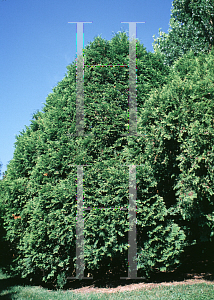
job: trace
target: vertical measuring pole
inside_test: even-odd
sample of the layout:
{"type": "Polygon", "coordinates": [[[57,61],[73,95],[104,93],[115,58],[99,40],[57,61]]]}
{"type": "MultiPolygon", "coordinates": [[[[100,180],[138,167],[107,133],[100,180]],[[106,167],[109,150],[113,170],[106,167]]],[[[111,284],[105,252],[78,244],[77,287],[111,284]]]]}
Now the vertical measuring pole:
{"type": "MultiPolygon", "coordinates": [[[[123,23],[129,23],[129,133],[128,135],[131,136],[138,135],[137,132],[137,114],[136,85],[137,80],[136,67],[136,23],[146,23],[144,22],[120,22],[123,23]]],[[[123,134],[123,136],[125,135],[126,136],[127,134],[123,134]]]]}
{"type": "Polygon", "coordinates": [[[120,279],[145,279],[145,277],[137,277],[137,236],[136,225],[137,221],[136,212],[137,205],[136,204],[137,195],[136,176],[136,165],[129,165],[129,210],[128,208],[129,216],[129,223],[128,244],[129,245],[128,252],[128,277],[120,277],[120,279]]]}
{"type": "Polygon", "coordinates": [[[85,267],[84,260],[84,231],[83,233],[84,228],[83,209],[83,166],[78,164],[77,169],[77,205],[76,226],[76,258],[77,256],[76,265],[76,278],[81,280],[84,276],[84,271],[85,267]]]}
{"type": "MultiPolygon", "coordinates": [[[[84,59],[83,55],[84,43],[84,38],[83,23],[93,23],[91,22],[67,22],[70,23],[76,23],[76,132],[75,136],[84,136],[84,91],[83,87],[84,69],[84,59]]],[[[76,229],[76,255],[77,259],[76,262],[76,279],[94,279],[92,278],[84,277],[84,271],[85,267],[84,260],[84,230],[83,207],[83,166],[78,164],[77,169],[77,206],[76,229]]],[[[68,277],[67,279],[72,279],[72,277],[68,277]]]]}
{"type": "Polygon", "coordinates": [[[76,225],[76,258],[77,256],[76,263],[76,277],[67,277],[67,279],[93,279],[93,277],[84,277],[85,264],[84,261],[84,224],[83,211],[84,207],[83,196],[83,165],[77,165],[77,204],[76,225]]]}
{"type": "Polygon", "coordinates": [[[93,23],[91,22],[67,22],[70,23],[76,23],[76,132],[75,136],[84,136],[84,90],[83,86],[84,82],[84,58],[83,54],[84,44],[84,37],[83,24],[86,23],[93,23]]]}
{"type": "Polygon", "coordinates": [[[83,87],[84,69],[84,64],[83,51],[84,47],[83,42],[84,41],[83,36],[83,23],[78,22],[77,25],[77,39],[76,37],[77,43],[77,47],[76,68],[76,135],[79,136],[83,136],[84,134],[84,91],[83,87]]]}
{"type": "Polygon", "coordinates": [[[129,245],[128,258],[128,278],[136,278],[137,276],[137,252],[136,231],[136,200],[137,196],[136,189],[136,166],[130,164],[129,169],[129,220],[129,226],[128,241],[129,245]]]}
{"type": "Polygon", "coordinates": [[[136,23],[130,23],[129,26],[129,134],[132,135],[136,135],[137,133],[137,113],[136,92],[136,23]]]}

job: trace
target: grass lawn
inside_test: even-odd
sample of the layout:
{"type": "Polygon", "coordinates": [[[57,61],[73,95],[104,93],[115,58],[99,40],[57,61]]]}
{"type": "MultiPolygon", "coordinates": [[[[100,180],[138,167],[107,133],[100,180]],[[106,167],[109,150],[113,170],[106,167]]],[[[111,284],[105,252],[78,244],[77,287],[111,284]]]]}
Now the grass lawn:
{"type": "Polygon", "coordinates": [[[178,285],[164,286],[160,285],[156,287],[148,289],[137,290],[128,292],[104,293],[87,293],[85,294],[75,293],[69,290],[65,291],[61,290],[57,291],[52,291],[42,287],[36,286],[29,286],[25,285],[20,281],[16,281],[12,278],[10,278],[3,274],[0,269],[0,300],[19,299],[37,300],[44,299],[44,300],[55,299],[61,300],[62,299],[143,299],[141,300],[148,299],[155,300],[160,299],[169,300],[173,299],[192,300],[204,300],[202,299],[210,300],[214,299],[214,285],[210,284],[203,283],[199,283],[190,285],[186,284],[178,285]]]}

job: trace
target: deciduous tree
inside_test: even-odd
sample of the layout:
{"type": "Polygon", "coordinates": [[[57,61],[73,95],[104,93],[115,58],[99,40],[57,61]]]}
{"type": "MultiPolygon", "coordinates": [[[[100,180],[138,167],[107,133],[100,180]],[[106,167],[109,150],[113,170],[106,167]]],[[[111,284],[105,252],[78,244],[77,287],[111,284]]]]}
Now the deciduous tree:
{"type": "Polygon", "coordinates": [[[173,0],[173,6],[171,12],[170,25],[169,32],[165,33],[159,29],[159,36],[155,39],[154,35],[154,41],[153,46],[155,52],[159,52],[163,54],[165,58],[165,63],[172,65],[175,60],[182,56],[186,53],[191,49],[196,56],[200,53],[205,53],[209,52],[214,44],[214,4],[213,0],[173,0]]]}

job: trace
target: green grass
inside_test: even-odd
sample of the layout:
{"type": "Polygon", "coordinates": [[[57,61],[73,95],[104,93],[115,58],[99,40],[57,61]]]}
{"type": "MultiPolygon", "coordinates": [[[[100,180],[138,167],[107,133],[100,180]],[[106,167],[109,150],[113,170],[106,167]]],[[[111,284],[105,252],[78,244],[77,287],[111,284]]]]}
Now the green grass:
{"type": "Polygon", "coordinates": [[[15,283],[13,278],[10,278],[3,274],[0,269],[0,300],[18,299],[21,300],[43,300],[55,299],[57,300],[84,299],[140,299],[145,300],[143,299],[155,300],[159,299],[168,300],[174,299],[189,300],[214,300],[214,285],[204,283],[189,285],[161,286],[155,288],[135,291],[127,292],[120,292],[108,294],[99,293],[87,294],[77,294],[70,291],[51,291],[47,289],[37,286],[25,286],[21,284],[20,285],[15,283]]]}

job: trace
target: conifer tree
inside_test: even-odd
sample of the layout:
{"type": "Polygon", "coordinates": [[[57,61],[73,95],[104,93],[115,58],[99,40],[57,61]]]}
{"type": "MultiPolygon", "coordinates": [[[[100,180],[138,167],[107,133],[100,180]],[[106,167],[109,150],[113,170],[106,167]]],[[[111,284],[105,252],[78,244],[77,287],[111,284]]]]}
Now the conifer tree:
{"type": "MultiPolygon", "coordinates": [[[[98,37],[85,48],[84,56],[84,108],[85,132],[93,135],[75,136],[76,106],[76,67],[75,62],[69,66],[65,78],[54,88],[52,93],[48,96],[43,110],[35,113],[30,125],[17,136],[13,158],[9,163],[4,181],[3,199],[5,208],[4,226],[7,232],[6,238],[10,243],[12,260],[8,272],[25,277],[43,276],[43,281],[51,281],[59,285],[64,285],[67,277],[72,275],[76,267],[76,189],[77,165],[84,165],[84,207],[95,208],[84,213],[85,266],[87,270],[94,271],[98,270],[104,274],[109,270],[128,270],[128,210],[121,210],[122,207],[128,209],[129,199],[129,168],[123,164],[139,162],[135,160],[131,161],[124,156],[126,147],[139,146],[135,137],[120,136],[128,132],[128,80],[129,69],[123,65],[129,65],[129,43],[126,33],[117,33],[110,42],[98,37]],[[91,65],[108,65],[108,67],[95,67],[91,65]]],[[[154,189],[155,179],[151,166],[147,163],[137,169],[137,184],[139,188],[137,199],[137,233],[138,271],[147,276],[155,270],[169,270],[179,263],[179,258],[185,244],[185,232],[169,215],[163,198],[158,195],[154,189]],[[142,173],[146,175],[141,183],[138,175],[142,173]]],[[[168,82],[169,67],[165,66],[160,54],[147,53],[144,47],[137,40],[137,111],[139,116],[144,110],[144,103],[152,93],[168,82]]],[[[138,148],[138,152],[143,154],[144,148],[138,148]]]]}
{"type": "Polygon", "coordinates": [[[196,58],[192,50],[175,62],[170,74],[168,83],[163,87],[152,93],[145,103],[139,119],[139,130],[146,138],[141,137],[131,147],[127,147],[123,153],[131,159],[135,159],[138,163],[146,166],[141,173],[139,180],[141,186],[139,190],[143,192],[143,186],[144,178],[149,178],[154,194],[158,194],[164,202],[169,213],[168,218],[172,218],[185,232],[189,243],[195,243],[202,247],[206,241],[212,247],[214,232],[214,162],[214,109],[214,49],[208,54],[199,54],[196,58]]]}

